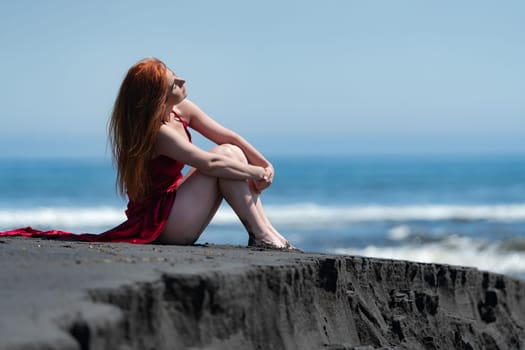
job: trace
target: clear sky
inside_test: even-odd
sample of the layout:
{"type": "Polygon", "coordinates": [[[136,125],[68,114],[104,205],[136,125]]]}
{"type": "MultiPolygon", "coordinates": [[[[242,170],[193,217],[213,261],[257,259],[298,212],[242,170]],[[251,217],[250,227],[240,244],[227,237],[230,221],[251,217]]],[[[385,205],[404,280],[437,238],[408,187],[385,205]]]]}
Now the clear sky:
{"type": "Polygon", "coordinates": [[[0,3],[0,156],[105,156],[106,152],[106,125],[118,87],[128,68],[143,57],[155,56],[163,60],[178,74],[186,78],[189,97],[219,122],[241,133],[265,153],[370,154],[450,154],[525,153],[525,2],[521,1],[256,1],[82,1],[37,1],[13,0],[0,3]]]}

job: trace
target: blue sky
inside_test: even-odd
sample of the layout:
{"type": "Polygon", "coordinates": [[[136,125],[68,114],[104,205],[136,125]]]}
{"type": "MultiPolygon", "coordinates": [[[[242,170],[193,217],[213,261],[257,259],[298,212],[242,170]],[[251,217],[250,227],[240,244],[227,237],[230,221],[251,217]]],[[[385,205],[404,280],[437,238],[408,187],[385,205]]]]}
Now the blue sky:
{"type": "Polygon", "coordinates": [[[156,1],[147,5],[142,1],[22,1],[1,2],[0,9],[0,74],[1,78],[0,156],[63,156],[98,157],[106,155],[106,125],[119,84],[128,68],[142,57],[155,56],[163,60],[178,74],[186,78],[190,98],[221,123],[241,133],[265,153],[368,154],[454,154],[525,153],[525,3],[521,1],[251,1],[156,1]]]}

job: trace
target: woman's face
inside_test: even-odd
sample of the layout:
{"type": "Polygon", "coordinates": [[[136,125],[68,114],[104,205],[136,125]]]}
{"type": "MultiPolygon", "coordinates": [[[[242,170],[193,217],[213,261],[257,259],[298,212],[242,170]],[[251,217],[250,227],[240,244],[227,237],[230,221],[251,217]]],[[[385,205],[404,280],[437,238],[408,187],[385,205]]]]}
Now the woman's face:
{"type": "Polygon", "coordinates": [[[167,99],[167,103],[171,105],[175,105],[179,103],[187,97],[187,93],[184,79],[175,75],[171,70],[167,69],[168,90],[167,99]]]}

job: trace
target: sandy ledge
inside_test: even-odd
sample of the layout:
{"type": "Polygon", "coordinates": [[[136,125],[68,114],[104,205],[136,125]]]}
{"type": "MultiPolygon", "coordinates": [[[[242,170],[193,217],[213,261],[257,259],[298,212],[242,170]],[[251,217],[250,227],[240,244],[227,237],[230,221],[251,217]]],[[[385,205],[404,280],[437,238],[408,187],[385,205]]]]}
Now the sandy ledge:
{"type": "Polygon", "coordinates": [[[19,238],[0,238],[0,349],[115,349],[119,350],[144,349],[492,349],[525,349],[525,281],[463,267],[355,257],[266,251],[230,246],[203,246],[187,247],[119,244],[81,243],[19,238]]]}

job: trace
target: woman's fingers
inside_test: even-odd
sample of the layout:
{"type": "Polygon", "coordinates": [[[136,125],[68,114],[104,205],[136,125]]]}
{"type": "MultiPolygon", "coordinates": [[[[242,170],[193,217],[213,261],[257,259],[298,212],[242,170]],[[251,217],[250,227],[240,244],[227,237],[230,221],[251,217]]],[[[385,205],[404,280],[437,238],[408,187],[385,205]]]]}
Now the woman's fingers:
{"type": "Polygon", "coordinates": [[[250,187],[250,189],[259,194],[271,185],[273,180],[274,171],[272,166],[269,166],[265,168],[265,173],[262,180],[249,180],[248,183],[250,187]]]}
{"type": "Polygon", "coordinates": [[[273,182],[274,170],[272,166],[269,166],[263,169],[265,169],[265,180],[271,184],[272,180],[273,182]]]}

